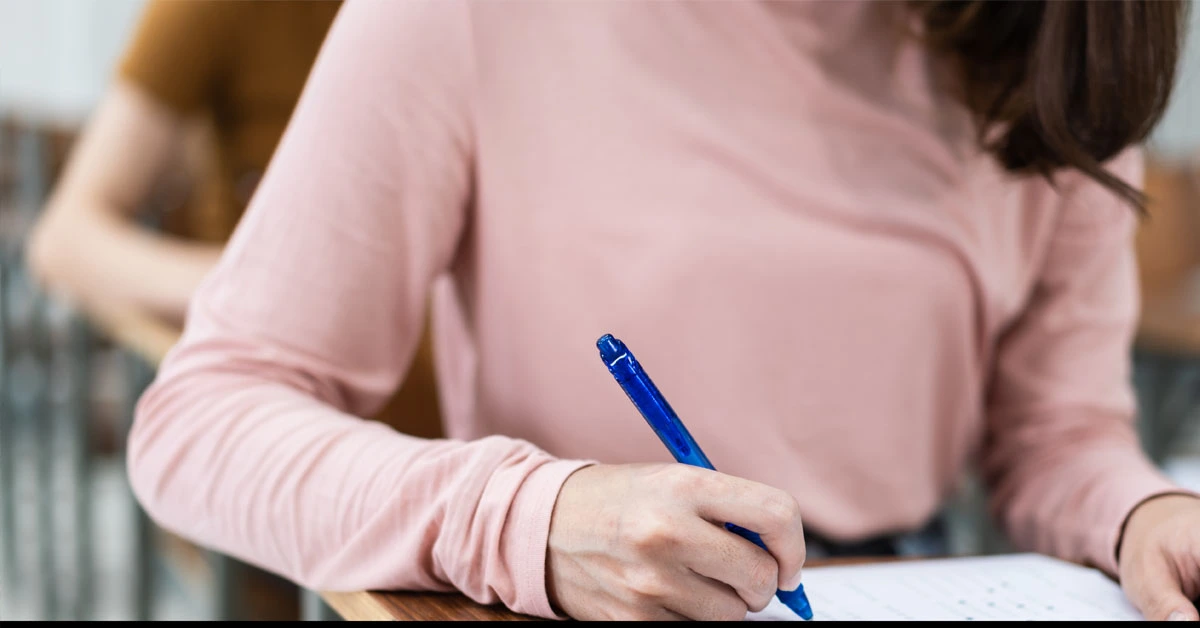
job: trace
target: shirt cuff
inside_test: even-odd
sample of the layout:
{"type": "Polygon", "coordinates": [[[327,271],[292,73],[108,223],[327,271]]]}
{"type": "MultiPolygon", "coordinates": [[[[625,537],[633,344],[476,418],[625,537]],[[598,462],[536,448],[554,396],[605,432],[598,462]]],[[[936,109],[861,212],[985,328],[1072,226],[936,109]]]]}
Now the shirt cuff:
{"type": "Polygon", "coordinates": [[[1118,576],[1118,546],[1128,518],[1139,505],[1152,498],[1172,494],[1200,496],[1173,483],[1155,470],[1149,470],[1125,478],[1111,489],[1108,505],[1096,519],[1097,525],[1093,527],[1091,537],[1096,540],[1093,559],[1097,567],[1114,578],[1118,576]]]}
{"type": "Polygon", "coordinates": [[[549,601],[546,584],[546,559],[548,538],[552,512],[562,485],[573,472],[596,462],[573,460],[555,460],[542,465],[527,476],[513,500],[503,536],[504,554],[512,572],[516,596],[513,611],[550,619],[569,619],[555,612],[549,601]]]}

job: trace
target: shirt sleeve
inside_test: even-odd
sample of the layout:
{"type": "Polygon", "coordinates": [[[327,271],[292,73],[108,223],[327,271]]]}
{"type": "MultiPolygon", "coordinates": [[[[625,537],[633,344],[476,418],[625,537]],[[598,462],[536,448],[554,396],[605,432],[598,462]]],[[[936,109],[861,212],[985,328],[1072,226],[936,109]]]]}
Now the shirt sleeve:
{"type": "MultiPolygon", "coordinates": [[[[1130,349],[1138,313],[1137,275],[1133,241],[1136,213],[1112,193],[1078,175],[1063,176],[1057,222],[1026,310],[999,342],[989,396],[987,433],[982,468],[990,488],[992,510],[1016,546],[1095,566],[1116,575],[1116,545],[1126,519],[1135,506],[1153,495],[1180,491],[1158,472],[1142,451],[1134,425],[1136,403],[1131,382],[1130,349]]],[[[1143,166],[1141,149],[1130,149],[1109,163],[1109,171],[1140,189],[1143,166]]]]}
{"type": "Polygon", "coordinates": [[[472,52],[465,7],[450,0],[397,2],[356,0],[345,5],[336,19],[274,158],[222,258],[193,298],[184,335],[162,364],[158,376],[139,402],[128,448],[128,468],[135,494],[156,523],[204,545],[320,590],[459,590],[480,603],[502,603],[517,611],[554,617],[546,594],[544,568],[550,517],[560,486],[584,461],[557,460],[527,442],[500,436],[471,441],[419,439],[359,418],[377,412],[401,380],[417,348],[430,279],[448,266],[463,230],[471,191],[473,133],[471,121],[472,52]]]}
{"type": "Polygon", "coordinates": [[[239,3],[222,0],[149,0],[140,17],[132,37],[117,66],[117,76],[138,86],[155,99],[180,114],[189,114],[210,104],[219,83],[233,40],[239,3]]]}

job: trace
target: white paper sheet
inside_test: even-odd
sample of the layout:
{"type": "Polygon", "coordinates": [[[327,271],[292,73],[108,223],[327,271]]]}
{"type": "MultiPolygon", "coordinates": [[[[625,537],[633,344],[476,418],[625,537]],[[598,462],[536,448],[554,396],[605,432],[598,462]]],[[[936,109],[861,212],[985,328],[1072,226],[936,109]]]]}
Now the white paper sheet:
{"type": "MultiPolygon", "coordinates": [[[[1037,554],[1012,554],[996,556],[971,557],[847,566],[815,567],[803,570],[803,582],[814,611],[814,621],[861,620],[1141,620],[1142,616],[1127,600],[1119,586],[1098,571],[1037,554]]],[[[800,620],[776,599],[764,611],[748,614],[747,620],[800,620]]]]}

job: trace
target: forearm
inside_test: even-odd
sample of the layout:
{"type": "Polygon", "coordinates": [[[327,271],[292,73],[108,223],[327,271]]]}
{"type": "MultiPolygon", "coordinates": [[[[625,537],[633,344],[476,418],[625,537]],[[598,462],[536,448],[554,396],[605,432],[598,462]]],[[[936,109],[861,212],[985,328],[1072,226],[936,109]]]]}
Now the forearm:
{"type": "Polygon", "coordinates": [[[51,206],[30,239],[28,257],[33,272],[48,290],[62,295],[86,311],[126,310],[143,311],[176,323],[183,320],[191,296],[199,282],[219,257],[221,247],[204,243],[193,243],[150,231],[106,208],[82,206],[95,201],[64,199],[55,203],[74,202],[80,206],[68,208],[51,206]]]}
{"type": "Polygon", "coordinates": [[[483,603],[501,602],[519,611],[550,616],[544,585],[544,557],[550,514],[559,486],[581,463],[558,461],[525,442],[496,437],[472,442],[420,439],[402,435],[381,424],[360,420],[316,401],[306,381],[278,370],[279,377],[250,375],[260,367],[187,343],[140,402],[129,446],[129,469],[135,492],[151,516],[163,526],[200,543],[285,576],[307,587],[328,590],[400,589],[405,590],[458,590],[483,603]]]}
{"type": "Polygon", "coordinates": [[[1026,426],[1011,429],[989,449],[986,467],[993,511],[1016,546],[1099,567],[1109,573],[1116,574],[1116,551],[1121,528],[1131,511],[1147,497],[1178,490],[1158,472],[1141,451],[1136,435],[1127,418],[1082,410],[1064,411],[1052,421],[1045,417],[1029,417],[1026,426]]]}
{"type": "Polygon", "coordinates": [[[139,403],[128,451],[130,473],[136,493],[154,520],[201,543],[319,589],[456,589],[481,602],[501,601],[515,610],[550,616],[543,574],[550,515],[562,480],[582,463],[556,460],[526,442],[498,436],[470,442],[418,439],[358,418],[375,414],[403,379],[415,352],[432,279],[450,269],[462,240],[472,188],[473,135],[470,115],[474,68],[468,17],[464,5],[440,2],[347,3],[340,11],[264,178],[212,275],[199,287],[190,307],[184,336],[163,362],[156,380],[139,403]]]}

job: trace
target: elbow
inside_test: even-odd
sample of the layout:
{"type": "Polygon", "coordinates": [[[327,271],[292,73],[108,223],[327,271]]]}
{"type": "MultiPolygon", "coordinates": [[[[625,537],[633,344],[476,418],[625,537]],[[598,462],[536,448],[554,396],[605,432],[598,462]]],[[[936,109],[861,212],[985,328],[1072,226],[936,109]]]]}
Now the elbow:
{"type": "Polygon", "coordinates": [[[146,395],[144,394],[137,403],[131,428],[126,440],[126,471],[131,490],[136,500],[152,519],[156,520],[156,492],[152,482],[152,471],[148,460],[146,443],[147,439],[147,430],[145,426],[148,420],[145,407],[146,395]]]}
{"type": "Polygon", "coordinates": [[[56,290],[61,288],[62,281],[70,262],[70,252],[72,248],[69,234],[53,206],[48,206],[26,238],[24,252],[24,262],[33,280],[42,288],[56,290]]]}
{"type": "Polygon", "coordinates": [[[168,465],[164,465],[166,452],[162,451],[163,440],[170,440],[175,427],[155,399],[160,394],[153,383],[137,402],[131,428],[126,440],[126,472],[131,490],[137,502],[152,520],[160,525],[164,524],[163,512],[164,498],[163,484],[168,465]]]}
{"type": "Polygon", "coordinates": [[[211,407],[206,401],[221,394],[185,369],[176,369],[168,359],[159,369],[155,378],[136,402],[131,426],[125,440],[125,473],[133,496],[150,519],[161,528],[204,545],[211,541],[203,524],[217,518],[214,504],[206,498],[206,490],[215,480],[208,454],[214,441],[227,437],[228,432],[214,425],[211,407]]]}

